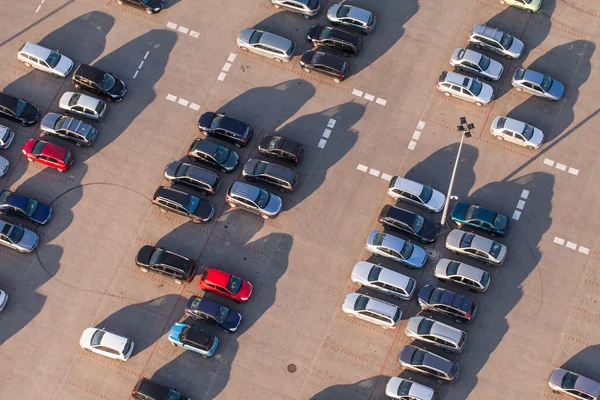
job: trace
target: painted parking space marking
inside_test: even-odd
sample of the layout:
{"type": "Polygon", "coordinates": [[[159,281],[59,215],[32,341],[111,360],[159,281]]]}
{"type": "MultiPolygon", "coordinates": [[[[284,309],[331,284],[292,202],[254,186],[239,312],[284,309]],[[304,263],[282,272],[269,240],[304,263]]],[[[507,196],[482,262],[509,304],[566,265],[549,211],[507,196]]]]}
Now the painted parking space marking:
{"type": "Polygon", "coordinates": [[[578,176],[580,171],[577,169],[572,167],[568,167],[567,165],[560,163],[556,162],[553,160],[546,158],[544,158],[543,163],[544,164],[562,171],[565,171],[573,175],[578,176]]]}
{"type": "Polygon", "coordinates": [[[565,240],[559,237],[555,237],[553,241],[557,244],[562,245],[565,243],[565,240]]]}
{"type": "Polygon", "coordinates": [[[149,54],[149,50],[148,52],[147,50],[143,58],[133,76],[133,79],[135,79],[140,71],[144,64],[144,62],[147,58],[149,54]]]}
{"type": "Polygon", "coordinates": [[[189,107],[191,109],[195,111],[197,111],[200,109],[200,105],[197,104],[189,101],[189,100],[182,98],[177,98],[179,97],[171,94],[167,94],[166,99],[167,100],[176,103],[185,107],[189,107]]]}
{"type": "Polygon", "coordinates": [[[415,141],[410,141],[408,147],[409,150],[414,150],[416,146],[417,142],[415,141]]]}
{"type": "Polygon", "coordinates": [[[199,32],[190,29],[186,27],[180,26],[178,26],[178,24],[171,22],[167,22],[166,26],[169,28],[186,35],[188,35],[194,38],[198,38],[200,34],[199,32]]]}
{"type": "Polygon", "coordinates": [[[172,29],[176,29],[178,25],[174,23],[170,22],[168,22],[167,25],[168,28],[172,29]]]}
{"type": "Polygon", "coordinates": [[[385,173],[382,173],[381,176],[381,178],[389,182],[391,181],[392,177],[393,176],[385,173]]]}
{"type": "Polygon", "coordinates": [[[517,203],[516,208],[513,213],[512,218],[514,220],[519,220],[521,215],[524,208],[530,192],[528,190],[524,189],[523,188],[520,198],[517,203]]]}
{"type": "Polygon", "coordinates": [[[364,172],[366,172],[368,169],[368,167],[362,164],[358,164],[357,169],[358,170],[364,172]]]}
{"type": "Polygon", "coordinates": [[[328,139],[332,131],[329,129],[325,129],[322,136],[324,137],[322,138],[328,139]]]}
{"type": "Polygon", "coordinates": [[[585,255],[589,255],[590,251],[590,249],[586,247],[577,244],[577,243],[569,241],[557,236],[555,236],[552,242],[563,247],[563,245],[567,248],[572,250],[576,250],[581,253],[585,255]]]}
{"type": "Polygon", "coordinates": [[[376,97],[370,94],[366,94],[365,93],[364,98],[369,101],[373,101],[375,98],[376,97]]]}
{"type": "Polygon", "coordinates": [[[227,61],[222,68],[222,70],[217,78],[218,81],[224,81],[225,78],[230,70],[231,66],[237,55],[234,53],[230,53],[229,57],[228,55],[227,61]]]}
{"type": "Polygon", "coordinates": [[[380,171],[372,168],[369,170],[369,174],[377,177],[380,175],[380,171]]]}
{"type": "Polygon", "coordinates": [[[409,150],[414,150],[416,147],[418,141],[422,133],[422,131],[425,125],[425,122],[421,121],[417,124],[417,130],[414,131],[412,136],[412,140],[409,142],[408,147],[409,150]]]}
{"type": "Polygon", "coordinates": [[[229,70],[232,64],[228,62],[226,63],[225,63],[222,70],[225,72],[229,72],[229,70]]]}
{"type": "Polygon", "coordinates": [[[221,72],[218,77],[217,79],[220,81],[224,81],[225,78],[227,74],[223,72],[221,72]]]}
{"type": "Polygon", "coordinates": [[[237,55],[234,53],[230,53],[230,54],[227,60],[229,62],[233,62],[235,59],[237,55]]]}
{"type": "Polygon", "coordinates": [[[167,100],[175,102],[173,101],[176,101],[177,98],[178,97],[170,94],[169,93],[166,97],[167,100]]]}
{"type": "Polygon", "coordinates": [[[423,130],[424,126],[425,126],[425,122],[423,121],[419,121],[418,126],[417,124],[417,129],[422,130],[423,130]]]}
{"type": "Polygon", "coordinates": [[[362,97],[363,93],[362,91],[355,89],[353,89],[352,94],[359,97],[362,97]]]}
{"type": "Polygon", "coordinates": [[[371,168],[367,166],[362,164],[358,164],[356,168],[359,171],[364,172],[368,172],[368,174],[377,177],[379,177],[384,180],[388,182],[392,179],[393,175],[381,172],[381,171],[374,168],[371,168]]]}
{"type": "Polygon", "coordinates": [[[375,101],[375,103],[384,106],[387,104],[387,100],[377,97],[376,96],[362,91],[354,88],[352,91],[352,95],[359,97],[363,97],[363,93],[364,95],[364,99],[371,102],[375,101]]]}
{"type": "Polygon", "coordinates": [[[336,119],[330,118],[327,123],[327,128],[324,129],[322,136],[318,144],[318,147],[322,149],[324,148],[326,144],[328,139],[329,139],[333,129],[337,121],[336,119]]]}
{"type": "Polygon", "coordinates": [[[387,104],[387,100],[381,99],[382,98],[377,98],[376,101],[376,103],[381,105],[384,106],[387,104]]]}
{"type": "Polygon", "coordinates": [[[334,119],[329,119],[327,126],[329,128],[333,128],[335,126],[336,122],[336,120],[334,119]]]}
{"type": "Polygon", "coordinates": [[[318,144],[318,147],[322,149],[324,148],[327,142],[326,140],[322,139],[321,139],[318,144]]]}

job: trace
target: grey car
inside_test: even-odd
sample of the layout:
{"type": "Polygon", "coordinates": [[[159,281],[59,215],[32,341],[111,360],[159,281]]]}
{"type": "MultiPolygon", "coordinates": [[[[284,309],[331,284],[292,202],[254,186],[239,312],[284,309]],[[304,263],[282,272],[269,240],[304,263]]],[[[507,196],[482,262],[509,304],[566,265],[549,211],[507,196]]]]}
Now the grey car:
{"type": "Polygon", "coordinates": [[[497,116],[493,121],[490,128],[491,134],[499,140],[504,140],[527,148],[533,150],[537,149],[544,143],[545,135],[541,130],[527,123],[507,117],[497,116]]]}
{"type": "Polygon", "coordinates": [[[494,97],[494,92],[491,86],[482,82],[475,78],[471,78],[459,73],[443,71],[438,79],[437,89],[443,93],[446,97],[455,97],[474,103],[478,106],[482,106],[492,101],[494,97]]]}
{"type": "Polygon", "coordinates": [[[480,260],[489,266],[496,265],[500,265],[505,261],[507,253],[507,247],[497,242],[479,235],[457,229],[453,229],[448,235],[445,244],[447,249],[451,250],[455,254],[460,254],[472,257],[480,260]]]}
{"type": "Polygon", "coordinates": [[[416,280],[412,278],[370,262],[364,261],[359,261],[354,267],[351,276],[352,281],[361,285],[381,292],[389,295],[393,298],[408,300],[412,298],[416,288],[416,280]]]}
{"type": "Polygon", "coordinates": [[[435,354],[412,345],[408,345],[401,350],[399,356],[399,363],[403,368],[411,370],[436,378],[440,383],[444,381],[451,383],[455,381],[459,375],[459,369],[458,364],[435,354]]]}
{"type": "Polygon", "coordinates": [[[98,131],[90,125],[80,120],[71,117],[53,113],[48,113],[42,118],[41,125],[42,134],[48,134],[66,139],[72,141],[79,147],[92,145],[98,135],[98,131]]]}
{"type": "Polygon", "coordinates": [[[249,51],[253,53],[273,59],[278,62],[288,62],[293,58],[295,47],[294,43],[290,40],[274,34],[256,29],[249,28],[243,30],[238,34],[237,41],[237,45],[244,51],[249,51]]]}
{"type": "Polygon", "coordinates": [[[353,6],[348,5],[334,4],[329,9],[327,13],[327,19],[335,26],[340,25],[345,27],[359,30],[362,34],[368,34],[372,33],[376,25],[376,17],[372,12],[353,6]]]}
{"type": "Polygon", "coordinates": [[[484,292],[488,289],[490,281],[490,274],[482,269],[474,267],[464,263],[444,258],[438,260],[434,273],[434,275],[439,281],[444,282],[448,281],[460,285],[464,286],[473,292],[484,292]]]}
{"type": "Polygon", "coordinates": [[[451,326],[423,316],[419,315],[409,318],[405,331],[406,335],[413,339],[422,341],[426,343],[432,344],[441,348],[448,353],[459,353],[463,351],[467,337],[465,332],[451,326]]]}
{"type": "Polygon", "coordinates": [[[19,225],[12,224],[4,221],[0,221],[0,244],[16,250],[22,253],[29,253],[35,250],[38,244],[39,239],[37,234],[19,225]]]}
{"type": "Polygon", "coordinates": [[[561,368],[557,368],[550,375],[548,384],[551,390],[555,393],[559,393],[567,397],[580,400],[596,400],[600,399],[600,383],[579,374],[561,368]]]}
{"type": "Polygon", "coordinates": [[[59,107],[69,113],[73,113],[88,118],[98,121],[102,120],[106,113],[107,109],[106,103],[103,101],[90,96],[79,93],[71,92],[68,91],[63,94],[59,101],[59,107]]]}
{"type": "Polygon", "coordinates": [[[524,91],[535,96],[542,97],[550,101],[558,101],[563,97],[565,86],[560,82],[547,75],[528,69],[518,68],[515,72],[511,81],[512,85],[519,91],[524,91]]]}
{"type": "Polygon", "coordinates": [[[469,72],[482,77],[487,80],[498,81],[501,77],[503,72],[503,68],[502,64],[482,54],[472,50],[460,48],[456,48],[451,56],[450,63],[457,71],[462,71],[469,72]]]}
{"type": "Polygon", "coordinates": [[[376,256],[380,255],[401,263],[411,269],[420,268],[425,265],[427,258],[427,254],[424,249],[405,240],[390,234],[373,230],[366,241],[366,249],[376,256]]]}
{"type": "Polygon", "coordinates": [[[271,0],[272,5],[277,9],[282,8],[292,12],[298,13],[303,15],[305,19],[309,19],[317,15],[320,9],[320,5],[319,0],[271,0]]]}
{"type": "Polygon", "coordinates": [[[518,39],[498,29],[485,25],[476,24],[473,28],[468,41],[478,49],[483,49],[494,52],[503,56],[508,59],[514,59],[518,58],[522,55],[524,48],[524,44],[518,39]]]}
{"type": "Polygon", "coordinates": [[[239,207],[251,212],[258,214],[265,219],[275,218],[281,211],[283,206],[281,198],[265,190],[243,182],[236,181],[228,188],[226,196],[226,202],[233,208],[239,207]]]}

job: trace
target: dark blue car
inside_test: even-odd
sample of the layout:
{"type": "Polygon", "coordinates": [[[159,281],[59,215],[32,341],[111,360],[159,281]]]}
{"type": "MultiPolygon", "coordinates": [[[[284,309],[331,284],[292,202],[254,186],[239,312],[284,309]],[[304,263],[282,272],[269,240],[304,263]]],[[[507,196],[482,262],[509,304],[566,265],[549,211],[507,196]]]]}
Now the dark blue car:
{"type": "Polygon", "coordinates": [[[209,112],[205,112],[200,118],[198,124],[199,129],[207,136],[211,136],[232,142],[238,148],[246,146],[253,134],[253,130],[251,126],[243,122],[230,117],[224,114],[209,112]]]}
{"type": "Polygon", "coordinates": [[[196,320],[203,320],[215,324],[227,333],[232,333],[237,330],[242,319],[241,314],[235,310],[212,301],[196,296],[192,296],[188,301],[185,308],[185,314],[196,320]]]}
{"type": "Polygon", "coordinates": [[[466,225],[487,232],[493,236],[497,235],[504,236],[507,232],[510,224],[508,217],[494,211],[464,202],[457,202],[454,206],[451,213],[451,219],[456,222],[459,227],[466,225]]]}
{"type": "Polygon", "coordinates": [[[0,213],[5,214],[10,214],[31,220],[33,222],[38,225],[44,225],[50,221],[52,214],[52,207],[46,204],[22,195],[4,189],[0,194],[0,213]]]}

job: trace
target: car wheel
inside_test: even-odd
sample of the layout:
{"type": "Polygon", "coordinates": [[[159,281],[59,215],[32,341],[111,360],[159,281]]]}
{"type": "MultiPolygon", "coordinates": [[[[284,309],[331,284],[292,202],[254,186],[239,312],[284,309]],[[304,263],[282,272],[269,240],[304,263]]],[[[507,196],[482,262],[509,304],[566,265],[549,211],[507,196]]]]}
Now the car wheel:
{"type": "Polygon", "coordinates": [[[391,295],[392,298],[398,300],[402,299],[399,297],[400,296],[395,295],[391,295]]]}
{"type": "Polygon", "coordinates": [[[339,83],[342,81],[338,78],[333,78],[333,80],[335,83],[339,83]]]}
{"type": "Polygon", "coordinates": [[[275,61],[279,63],[280,63],[283,61],[279,58],[274,58],[275,61]]]}
{"type": "Polygon", "coordinates": [[[475,102],[475,104],[479,107],[480,107],[484,104],[480,102],[479,102],[475,102]]]}
{"type": "Polygon", "coordinates": [[[535,150],[536,149],[532,146],[527,146],[526,145],[527,149],[531,150],[535,150]]]}
{"type": "Polygon", "coordinates": [[[505,55],[505,58],[509,60],[512,60],[513,58],[513,57],[509,55],[505,55]]]}
{"type": "Polygon", "coordinates": [[[209,358],[205,355],[200,355],[204,358],[206,359],[209,358]]]}
{"type": "Polygon", "coordinates": [[[387,330],[388,328],[389,330],[389,327],[384,325],[380,325],[382,328],[387,330]]]}
{"type": "Polygon", "coordinates": [[[346,52],[342,52],[342,55],[345,57],[349,57],[350,54],[346,52]]]}
{"type": "Polygon", "coordinates": [[[23,121],[19,121],[20,125],[24,127],[26,127],[29,125],[23,121]]]}
{"type": "Polygon", "coordinates": [[[312,17],[309,15],[308,15],[305,14],[303,15],[306,20],[308,20],[312,17]]]}
{"type": "Polygon", "coordinates": [[[27,159],[29,162],[33,162],[34,160],[30,158],[28,158],[27,159]]]}
{"type": "Polygon", "coordinates": [[[480,50],[481,48],[482,50],[482,46],[478,44],[475,44],[474,46],[475,48],[480,50]]]}
{"type": "Polygon", "coordinates": [[[490,232],[489,233],[491,237],[495,237],[498,235],[494,234],[496,233],[490,232]]]}
{"type": "Polygon", "coordinates": [[[196,224],[200,224],[202,221],[203,220],[196,219],[192,219],[192,222],[196,224]]]}
{"type": "Polygon", "coordinates": [[[153,14],[153,10],[149,8],[145,8],[147,9],[145,10],[147,14],[151,15],[153,14]]]}
{"type": "Polygon", "coordinates": [[[120,5],[123,5],[123,1],[121,0],[116,0],[116,3],[120,5]]]}
{"type": "Polygon", "coordinates": [[[305,67],[303,68],[305,72],[310,73],[311,71],[311,69],[307,67],[305,67]]]}
{"type": "Polygon", "coordinates": [[[221,172],[225,173],[229,172],[227,170],[223,168],[222,170],[221,168],[221,172]]]}
{"type": "Polygon", "coordinates": [[[175,279],[174,282],[179,285],[183,284],[183,282],[181,280],[175,279]]]}
{"type": "Polygon", "coordinates": [[[474,289],[469,289],[469,291],[473,293],[477,293],[478,291],[474,289]]]}
{"type": "Polygon", "coordinates": [[[555,390],[553,390],[553,393],[556,394],[560,394],[560,392],[555,390]]]}
{"type": "Polygon", "coordinates": [[[438,281],[442,282],[446,282],[446,280],[441,278],[437,278],[438,280],[438,281]]]}
{"type": "Polygon", "coordinates": [[[502,141],[504,140],[503,136],[499,135],[498,136],[497,134],[496,139],[502,141]]]}
{"type": "Polygon", "coordinates": [[[456,318],[455,317],[454,322],[458,324],[462,324],[462,320],[458,318],[456,318]]]}
{"type": "Polygon", "coordinates": [[[236,204],[232,203],[228,203],[231,208],[235,208],[238,206],[236,204]]]}
{"type": "Polygon", "coordinates": [[[144,267],[140,267],[140,270],[145,273],[148,273],[149,271],[148,269],[144,267]]]}
{"type": "Polygon", "coordinates": [[[31,64],[30,64],[26,62],[24,62],[24,65],[27,67],[31,68],[32,67],[31,64]]]}
{"type": "Polygon", "coordinates": [[[280,5],[275,4],[274,7],[276,9],[280,9],[280,5]]]}
{"type": "Polygon", "coordinates": [[[87,348],[84,348],[85,351],[90,352],[91,352],[91,350],[87,348]]]}
{"type": "Polygon", "coordinates": [[[81,143],[77,142],[74,144],[78,147],[82,147],[81,143]]]}
{"type": "Polygon", "coordinates": [[[532,13],[532,10],[531,9],[527,9],[526,12],[530,14],[532,13]]]}
{"type": "Polygon", "coordinates": [[[175,347],[177,347],[177,345],[176,345],[172,342],[170,342],[171,345],[175,347]]]}
{"type": "Polygon", "coordinates": [[[244,51],[248,51],[248,48],[243,46],[240,46],[240,49],[244,51]]]}
{"type": "Polygon", "coordinates": [[[64,173],[66,171],[59,169],[56,170],[60,173],[64,173]]]}
{"type": "Polygon", "coordinates": [[[261,217],[266,220],[268,220],[270,217],[268,215],[262,214],[261,213],[261,217]]]}
{"type": "Polygon", "coordinates": [[[490,82],[493,80],[489,77],[484,77],[485,80],[489,82],[490,82]]]}
{"type": "Polygon", "coordinates": [[[199,192],[201,193],[201,194],[205,196],[207,196],[208,193],[205,191],[203,190],[199,192]]]}
{"type": "Polygon", "coordinates": [[[74,84],[74,86],[77,90],[81,90],[81,85],[78,84],[74,84]]]}
{"type": "Polygon", "coordinates": [[[242,147],[240,143],[236,143],[233,145],[237,148],[241,148],[242,147]]]}
{"type": "Polygon", "coordinates": [[[434,211],[430,209],[425,209],[428,211],[426,212],[433,213],[434,213],[434,211]]]}
{"type": "Polygon", "coordinates": [[[454,254],[458,254],[458,252],[454,250],[452,250],[450,251],[454,254]]]}
{"type": "Polygon", "coordinates": [[[523,89],[519,87],[515,87],[516,90],[520,92],[524,90],[523,89]]]}
{"type": "Polygon", "coordinates": [[[334,26],[338,26],[340,24],[336,22],[331,21],[333,22],[330,23],[334,26]]]}
{"type": "Polygon", "coordinates": [[[52,74],[53,76],[57,78],[60,78],[60,75],[53,73],[52,74]]]}
{"type": "Polygon", "coordinates": [[[240,304],[241,302],[237,300],[233,300],[235,303],[240,304]]]}
{"type": "Polygon", "coordinates": [[[495,265],[489,262],[484,262],[485,265],[489,267],[493,267],[495,265]]]}
{"type": "Polygon", "coordinates": [[[455,66],[455,70],[459,71],[463,71],[463,68],[459,66],[455,66]]]}
{"type": "Polygon", "coordinates": [[[352,318],[355,318],[355,315],[351,314],[346,314],[352,318]]]}
{"type": "Polygon", "coordinates": [[[286,190],[282,188],[278,188],[278,191],[282,193],[285,193],[286,191],[286,190]]]}
{"type": "Polygon", "coordinates": [[[444,92],[444,95],[448,97],[452,96],[450,95],[452,94],[448,92],[444,92]]]}
{"type": "Polygon", "coordinates": [[[254,178],[247,176],[243,177],[248,181],[250,182],[254,182],[255,181],[254,178]]]}

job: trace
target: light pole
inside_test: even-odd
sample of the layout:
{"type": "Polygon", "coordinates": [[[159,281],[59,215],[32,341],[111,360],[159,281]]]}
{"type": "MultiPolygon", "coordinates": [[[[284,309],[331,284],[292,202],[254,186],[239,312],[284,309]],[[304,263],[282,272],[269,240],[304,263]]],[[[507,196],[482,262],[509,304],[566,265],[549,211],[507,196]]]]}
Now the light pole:
{"type": "Polygon", "coordinates": [[[447,217],[449,202],[451,198],[453,185],[459,161],[463,143],[464,137],[471,137],[471,130],[475,128],[474,124],[470,123],[467,123],[466,117],[460,117],[460,125],[457,126],[457,131],[461,134],[461,138],[455,162],[448,190],[441,220],[441,226],[445,226],[447,217]]]}

